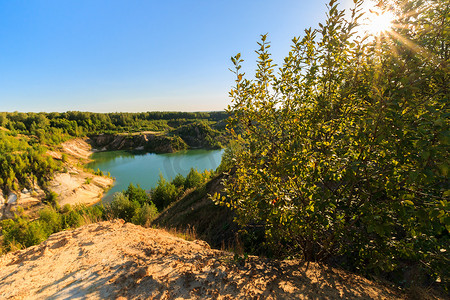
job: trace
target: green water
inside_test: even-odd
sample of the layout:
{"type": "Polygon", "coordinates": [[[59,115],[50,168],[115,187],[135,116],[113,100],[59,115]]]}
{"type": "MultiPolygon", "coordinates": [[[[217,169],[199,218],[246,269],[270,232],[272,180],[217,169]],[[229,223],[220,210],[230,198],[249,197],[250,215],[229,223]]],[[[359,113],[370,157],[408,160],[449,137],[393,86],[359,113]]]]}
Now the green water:
{"type": "Polygon", "coordinates": [[[186,177],[191,168],[195,168],[199,171],[216,169],[220,163],[223,150],[188,150],[175,153],[162,154],[146,153],[134,153],[126,151],[111,151],[94,153],[91,157],[94,161],[88,164],[88,167],[95,170],[99,169],[105,173],[109,172],[116,180],[114,185],[103,198],[103,202],[110,202],[113,194],[128,188],[129,183],[138,184],[143,188],[147,190],[155,187],[159,178],[159,174],[163,174],[166,179],[172,179],[179,173],[186,177]]]}

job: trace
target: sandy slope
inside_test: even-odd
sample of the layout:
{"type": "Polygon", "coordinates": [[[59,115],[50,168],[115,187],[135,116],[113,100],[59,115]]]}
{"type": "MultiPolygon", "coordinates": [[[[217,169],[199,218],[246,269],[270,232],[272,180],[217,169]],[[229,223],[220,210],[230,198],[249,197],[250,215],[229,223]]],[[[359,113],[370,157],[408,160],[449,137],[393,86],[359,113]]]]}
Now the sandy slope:
{"type": "Polygon", "coordinates": [[[62,147],[64,151],[65,152],[77,158],[88,160],[90,155],[92,154],[91,146],[83,139],[77,138],[79,139],[73,139],[65,142],[61,144],[62,147]]]}
{"type": "Polygon", "coordinates": [[[0,299],[111,299],[125,297],[121,299],[233,299],[237,298],[254,299],[394,299],[400,297],[396,292],[355,275],[332,269],[326,269],[311,263],[307,271],[305,264],[295,261],[271,262],[255,257],[249,258],[246,263],[237,263],[229,253],[211,249],[204,241],[191,242],[175,237],[164,231],[155,229],[148,229],[118,220],[88,225],[72,231],[67,231],[54,234],[44,243],[0,257],[0,299]]]}
{"type": "Polygon", "coordinates": [[[107,189],[114,181],[110,178],[98,176],[88,173],[79,169],[74,172],[60,173],[55,175],[53,180],[49,184],[49,189],[59,194],[59,202],[60,206],[67,204],[84,204],[89,205],[100,201],[105,189],[107,189]],[[90,183],[86,180],[90,178],[90,183]]]}

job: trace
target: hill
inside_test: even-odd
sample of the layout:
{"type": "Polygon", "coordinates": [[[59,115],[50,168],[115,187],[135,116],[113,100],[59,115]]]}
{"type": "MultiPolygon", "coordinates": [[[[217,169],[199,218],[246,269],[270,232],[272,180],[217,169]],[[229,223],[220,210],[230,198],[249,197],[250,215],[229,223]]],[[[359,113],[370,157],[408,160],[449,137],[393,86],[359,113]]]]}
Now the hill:
{"type": "Polygon", "coordinates": [[[270,261],[252,256],[244,261],[234,261],[230,253],[212,249],[203,241],[187,241],[172,235],[162,230],[145,228],[117,220],[87,225],[74,230],[61,232],[51,235],[48,240],[38,245],[0,257],[0,299],[70,298],[97,299],[117,298],[136,299],[150,298],[163,299],[181,298],[186,299],[229,299],[242,298],[265,299],[397,299],[403,296],[396,291],[353,274],[311,263],[307,265],[298,261],[270,261]]]}

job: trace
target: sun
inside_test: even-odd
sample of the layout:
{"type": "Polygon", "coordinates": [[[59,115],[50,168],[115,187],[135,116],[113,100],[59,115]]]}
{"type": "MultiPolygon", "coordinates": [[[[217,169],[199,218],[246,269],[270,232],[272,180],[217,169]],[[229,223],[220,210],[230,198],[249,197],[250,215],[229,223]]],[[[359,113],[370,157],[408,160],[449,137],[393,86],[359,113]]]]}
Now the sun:
{"type": "Polygon", "coordinates": [[[368,32],[368,34],[377,35],[378,35],[385,32],[390,31],[393,29],[393,22],[395,19],[395,17],[393,13],[389,11],[380,12],[376,12],[372,10],[370,12],[371,15],[368,16],[368,22],[366,26],[365,26],[368,32]]]}
{"type": "Polygon", "coordinates": [[[382,6],[373,1],[365,1],[361,9],[364,14],[363,18],[358,29],[361,36],[372,37],[377,37],[393,31],[394,27],[394,23],[397,18],[396,17],[390,4],[384,5],[382,6]]]}

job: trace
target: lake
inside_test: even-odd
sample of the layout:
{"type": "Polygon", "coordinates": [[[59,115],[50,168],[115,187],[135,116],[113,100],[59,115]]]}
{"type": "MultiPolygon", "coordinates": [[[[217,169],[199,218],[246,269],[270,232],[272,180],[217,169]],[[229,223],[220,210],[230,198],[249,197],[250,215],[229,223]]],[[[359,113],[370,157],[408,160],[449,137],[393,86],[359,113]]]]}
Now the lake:
{"type": "Polygon", "coordinates": [[[143,189],[148,190],[156,186],[160,173],[168,180],[172,179],[178,174],[187,175],[192,167],[201,172],[206,169],[211,170],[215,170],[219,165],[221,161],[221,157],[224,150],[191,150],[181,151],[174,153],[161,154],[147,153],[135,153],[127,151],[115,151],[97,152],[90,156],[93,161],[86,166],[95,170],[100,169],[106,175],[108,171],[116,180],[115,185],[104,195],[103,202],[110,202],[113,194],[126,189],[131,182],[135,185],[139,184],[143,189]]]}

